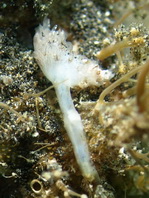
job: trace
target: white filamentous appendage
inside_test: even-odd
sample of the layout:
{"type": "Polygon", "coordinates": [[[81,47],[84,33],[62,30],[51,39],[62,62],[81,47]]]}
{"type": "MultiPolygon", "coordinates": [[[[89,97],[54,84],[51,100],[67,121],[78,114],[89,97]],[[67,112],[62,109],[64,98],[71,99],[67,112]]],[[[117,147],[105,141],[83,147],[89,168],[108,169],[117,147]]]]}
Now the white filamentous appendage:
{"type": "Polygon", "coordinates": [[[41,69],[45,75],[53,84],[55,88],[60,107],[63,114],[65,128],[69,136],[72,143],[76,159],[79,165],[83,175],[91,180],[95,179],[99,180],[98,174],[96,170],[91,161],[87,143],[85,135],[83,130],[83,126],[80,115],[76,110],[73,103],[70,92],[70,88],[73,87],[78,86],[82,88],[86,87],[90,85],[100,85],[103,80],[110,78],[111,74],[109,71],[105,71],[100,69],[97,62],[89,60],[85,57],[80,55],[77,55],[72,52],[72,44],[66,41],[66,33],[62,30],[57,30],[56,27],[50,30],[50,24],[48,19],[45,19],[42,25],[39,26],[34,37],[34,55],[41,69]]]}

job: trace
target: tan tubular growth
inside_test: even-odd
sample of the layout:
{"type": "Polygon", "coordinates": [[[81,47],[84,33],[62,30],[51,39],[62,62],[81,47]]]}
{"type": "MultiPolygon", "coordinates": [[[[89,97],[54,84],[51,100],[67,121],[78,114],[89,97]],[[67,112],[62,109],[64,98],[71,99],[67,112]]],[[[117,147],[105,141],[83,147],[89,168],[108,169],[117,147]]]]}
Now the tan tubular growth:
{"type": "Polygon", "coordinates": [[[140,67],[138,67],[132,70],[128,73],[123,76],[119,79],[113,83],[102,92],[100,96],[98,101],[101,103],[105,102],[104,101],[105,96],[109,93],[115,88],[120,85],[120,84],[125,82],[129,80],[129,78],[137,73],[142,67],[141,65],[140,67]]]}
{"type": "Polygon", "coordinates": [[[134,8],[129,10],[125,13],[124,13],[120,19],[119,20],[115,22],[114,26],[116,29],[116,27],[124,22],[126,18],[127,18],[132,14],[133,14],[134,11],[143,9],[147,9],[149,5],[148,2],[147,4],[140,6],[134,8]]]}
{"type": "Polygon", "coordinates": [[[100,60],[101,60],[101,61],[115,53],[122,50],[123,49],[129,47],[133,47],[144,43],[144,41],[142,37],[137,37],[139,38],[135,38],[131,40],[127,39],[124,40],[111,45],[106,47],[107,48],[102,49],[101,51],[97,53],[96,57],[100,60]]]}
{"type": "Polygon", "coordinates": [[[147,60],[145,64],[142,67],[142,69],[138,77],[137,88],[137,103],[139,108],[139,112],[143,112],[145,109],[146,105],[145,88],[145,84],[146,76],[148,75],[149,71],[149,60],[147,60]]]}
{"type": "Polygon", "coordinates": [[[100,105],[104,104],[105,103],[104,99],[111,91],[122,83],[123,83],[129,80],[130,77],[134,75],[141,70],[141,71],[138,76],[137,84],[136,89],[137,99],[137,103],[139,110],[139,112],[144,112],[146,108],[146,101],[145,84],[146,78],[149,72],[149,60],[147,60],[146,63],[139,67],[135,68],[128,73],[123,76],[119,79],[113,83],[102,92],[100,96],[94,109],[95,112],[98,112],[99,110],[100,105]]]}
{"type": "Polygon", "coordinates": [[[111,92],[111,91],[122,83],[123,83],[129,80],[129,78],[137,73],[142,67],[143,66],[138,66],[140,67],[135,68],[128,73],[123,76],[119,79],[113,83],[102,92],[100,96],[94,109],[95,112],[99,111],[99,109],[100,105],[104,103],[105,102],[104,100],[105,96],[111,92]]]}
{"type": "Polygon", "coordinates": [[[0,107],[4,109],[8,110],[13,113],[18,117],[17,120],[18,124],[20,121],[24,121],[25,120],[23,116],[20,112],[18,112],[8,105],[2,102],[0,102],[0,107]]]}

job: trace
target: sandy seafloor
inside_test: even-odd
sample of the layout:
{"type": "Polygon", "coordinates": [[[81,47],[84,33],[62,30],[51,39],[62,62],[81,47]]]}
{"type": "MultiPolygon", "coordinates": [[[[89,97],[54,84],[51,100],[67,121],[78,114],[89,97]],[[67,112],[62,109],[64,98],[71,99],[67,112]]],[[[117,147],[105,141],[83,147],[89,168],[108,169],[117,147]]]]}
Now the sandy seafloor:
{"type": "Polygon", "coordinates": [[[98,198],[147,198],[149,195],[149,160],[148,155],[149,147],[148,143],[149,139],[149,116],[148,93],[148,76],[145,80],[146,85],[143,100],[145,104],[145,108],[140,112],[139,110],[143,104],[138,105],[137,100],[141,93],[135,89],[138,82],[137,71],[133,78],[128,78],[125,83],[121,83],[105,96],[105,103],[97,109],[97,114],[92,113],[100,95],[104,89],[128,73],[136,67],[141,66],[146,62],[149,54],[148,18],[149,20],[148,9],[149,5],[148,1],[138,0],[131,1],[94,0],[55,0],[51,1],[47,0],[21,0],[17,1],[13,0],[1,0],[0,5],[0,97],[0,198],[61,198],[65,197],[98,198]],[[40,95],[34,95],[53,85],[44,76],[34,58],[33,53],[33,38],[35,30],[45,17],[50,19],[52,27],[57,25],[68,33],[68,39],[73,45],[76,52],[96,61],[102,69],[112,70],[114,77],[108,81],[105,82],[99,87],[92,86],[85,89],[76,88],[71,90],[72,97],[76,107],[81,116],[92,160],[100,177],[100,182],[95,181],[91,182],[83,177],[75,158],[72,146],[63,125],[63,116],[61,113],[55,93],[54,88],[52,88],[45,93],[40,95]],[[109,45],[125,40],[126,38],[131,42],[135,40],[137,44],[116,51],[117,55],[114,53],[104,60],[97,60],[96,55],[100,50],[109,45]]]}

